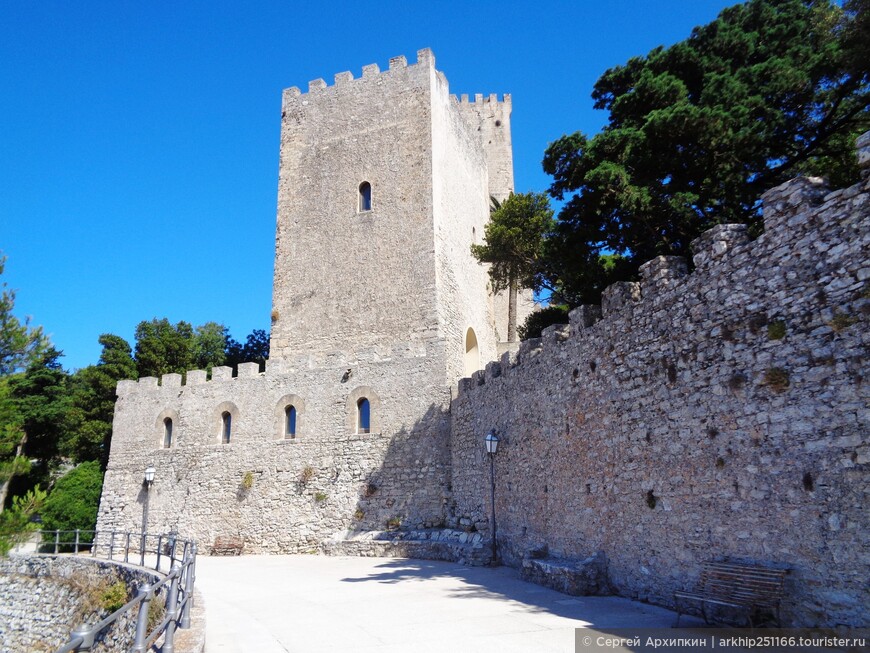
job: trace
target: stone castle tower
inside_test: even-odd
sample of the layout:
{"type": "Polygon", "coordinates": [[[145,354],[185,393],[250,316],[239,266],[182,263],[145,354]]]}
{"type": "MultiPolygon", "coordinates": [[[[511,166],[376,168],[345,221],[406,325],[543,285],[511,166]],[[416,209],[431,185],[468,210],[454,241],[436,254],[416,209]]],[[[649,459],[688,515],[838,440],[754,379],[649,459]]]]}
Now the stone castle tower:
{"type": "Polygon", "coordinates": [[[377,65],[365,66],[361,80],[348,73],[336,74],[334,87],[315,79],[305,95],[294,87],[284,92],[271,349],[271,357],[286,360],[301,352],[322,356],[338,350],[350,354],[387,347],[437,347],[447,384],[480,367],[475,361],[467,371],[464,360],[468,329],[472,329],[481,360],[492,360],[496,354],[494,303],[486,297],[486,271],[469,256],[470,245],[482,237],[491,195],[503,200],[513,189],[510,131],[510,96],[455,100],[450,97],[445,76],[435,69],[432,52],[421,50],[416,64],[408,66],[404,56],[391,59],[389,71],[379,72],[377,65]]]}
{"type": "Polygon", "coordinates": [[[509,97],[454,97],[430,50],[420,50],[416,65],[396,56],[385,71],[367,65],[358,79],[348,72],[336,75],[334,86],[315,79],[305,94],[295,87],[284,91],[270,357],[264,374],[245,363],[233,379],[228,368],[215,368],[209,381],[204,370],[155,378],[119,383],[112,448],[99,519],[100,528],[139,529],[143,519],[150,531],[178,527],[206,542],[221,534],[243,534],[252,550],[291,551],[307,548],[335,532],[351,528],[382,528],[387,520],[420,526],[443,524],[449,496],[449,407],[456,383],[498,356],[498,321],[506,322],[506,304],[488,293],[486,270],[470,256],[470,244],[482,241],[491,195],[502,200],[513,190],[509,97]],[[149,490],[141,485],[142,471],[153,464],[157,479],[149,490]]]}

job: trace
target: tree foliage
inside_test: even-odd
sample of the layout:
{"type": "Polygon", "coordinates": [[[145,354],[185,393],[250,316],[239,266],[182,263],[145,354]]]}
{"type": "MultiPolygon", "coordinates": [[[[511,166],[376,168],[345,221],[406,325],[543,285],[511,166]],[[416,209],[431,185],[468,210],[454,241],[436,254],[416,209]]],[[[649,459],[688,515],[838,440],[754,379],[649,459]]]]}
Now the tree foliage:
{"type": "Polygon", "coordinates": [[[136,364],[132,357],[130,345],[121,337],[110,334],[104,334],[99,337],[99,342],[102,346],[102,352],[98,363],[78,370],[71,380],[71,388],[74,419],[77,423],[74,431],[65,439],[63,453],[77,463],[92,460],[99,460],[104,470],[108,460],[117,382],[123,379],[135,379],[137,375],[136,364]]]}
{"type": "MultiPolygon", "coordinates": [[[[98,461],[89,461],[80,464],[59,479],[49,493],[41,513],[44,530],[94,530],[96,523],[103,478],[103,474],[98,461]]],[[[89,537],[82,537],[81,541],[90,541],[89,537]]]]}
{"type": "Polygon", "coordinates": [[[155,318],[149,321],[143,321],[138,324],[135,331],[136,344],[135,357],[139,377],[159,377],[165,374],[176,373],[182,374],[194,367],[194,353],[193,349],[194,331],[190,323],[181,320],[173,326],[167,318],[159,319],[155,318]]]}
{"type": "Polygon", "coordinates": [[[14,422],[19,425],[25,435],[22,454],[32,462],[31,470],[13,479],[13,494],[20,494],[40,484],[47,484],[51,470],[60,461],[65,439],[77,428],[72,405],[69,376],[63,369],[59,361],[62,354],[51,346],[37,359],[32,362],[24,373],[11,376],[7,379],[11,412],[15,413],[14,422]]]}
{"type": "Polygon", "coordinates": [[[567,306],[563,304],[552,304],[533,312],[528,315],[523,325],[518,328],[518,335],[520,340],[525,340],[531,338],[540,338],[543,329],[554,324],[567,324],[569,319],[568,316],[569,310],[567,306]]]}
{"type": "Polygon", "coordinates": [[[483,244],[472,244],[471,253],[479,262],[491,264],[488,271],[493,291],[497,293],[506,290],[510,292],[509,307],[508,341],[515,341],[516,319],[516,295],[519,288],[539,288],[547,282],[539,276],[540,264],[545,238],[554,228],[553,212],[545,193],[512,194],[501,204],[494,199],[489,221],[485,227],[483,244]]]}
{"type": "Polygon", "coordinates": [[[858,180],[853,139],[870,126],[870,88],[866,0],[851,0],[844,10],[829,0],[751,0],[724,10],[714,22],[695,29],[689,38],[668,48],[660,47],[605,72],[593,89],[595,108],[609,111],[609,123],[593,138],[578,132],[558,139],[545,151],[544,168],[554,179],[549,192],[558,199],[569,198],[560,214],[555,237],[548,240],[542,277],[571,305],[598,301],[604,286],[633,277],[639,264],[661,254],[688,255],[691,240],[708,228],[723,222],[747,223],[759,229],[758,196],[767,189],[799,174],[824,174],[838,187],[858,180]],[[608,271],[599,255],[612,252],[622,256],[608,271]]]}
{"type": "Polygon", "coordinates": [[[244,345],[227,335],[225,364],[233,367],[235,372],[239,363],[246,362],[258,362],[260,371],[265,370],[265,361],[269,358],[270,338],[269,332],[259,329],[255,329],[247,336],[244,345]]]}
{"type": "Polygon", "coordinates": [[[195,369],[205,369],[210,373],[212,367],[224,365],[226,360],[226,349],[228,341],[228,330],[222,325],[215,322],[209,322],[196,328],[192,344],[195,369]]]}
{"type": "Polygon", "coordinates": [[[38,529],[38,525],[31,520],[40,510],[46,499],[46,494],[37,487],[23,495],[14,497],[11,507],[0,514],[0,556],[4,556],[17,545],[26,541],[30,533],[38,529]]]}
{"type": "Polygon", "coordinates": [[[9,383],[9,377],[0,376],[0,514],[4,509],[11,479],[15,476],[28,473],[31,468],[30,460],[24,455],[25,433],[23,429],[23,420],[12,398],[9,383]]]}
{"type": "MultiPolygon", "coordinates": [[[[16,293],[3,281],[0,285],[0,376],[8,375],[25,368],[47,348],[49,343],[41,327],[31,327],[29,318],[25,318],[23,322],[13,315],[16,293]]],[[[5,268],[6,257],[0,254],[0,276],[5,268]]]]}
{"type": "Polygon", "coordinates": [[[192,369],[204,369],[210,372],[214,366],[228,365],[235,368],[241,362],[258,362],[263,370],[269,353],[269,333],[263,330],[255,330],[248,335],[243,345],[231,337],[227,328],[217,322],[209,322],[194,328],[190,323],[181,321],[174,325],[166,318],[156,319],[139,323],[136,330],[135,360],[139,376],[161,376],[168,373],[183,374],[192,369]]]}

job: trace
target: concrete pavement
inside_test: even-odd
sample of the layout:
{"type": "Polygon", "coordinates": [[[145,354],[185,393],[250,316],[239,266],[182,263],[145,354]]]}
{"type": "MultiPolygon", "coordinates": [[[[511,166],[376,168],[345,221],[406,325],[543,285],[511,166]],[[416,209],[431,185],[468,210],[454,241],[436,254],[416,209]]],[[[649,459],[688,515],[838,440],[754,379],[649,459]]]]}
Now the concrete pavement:
{"type": "Polygon", "coordinates": [[[421,653],[466,650],[478,652],[574,652],[574,628],[588,626],[604,629],[627,627],[669,628],[676,618],[673,611],[616,597],[573,597],[522,581],[515,569],[466,567],[453,563],[421,560],[294,555],[282,556],[200,557],[197,562],[197,586],[206,600],[206,653],[306,653],[342,651],[387,653],[412,651],[421,653]]]}

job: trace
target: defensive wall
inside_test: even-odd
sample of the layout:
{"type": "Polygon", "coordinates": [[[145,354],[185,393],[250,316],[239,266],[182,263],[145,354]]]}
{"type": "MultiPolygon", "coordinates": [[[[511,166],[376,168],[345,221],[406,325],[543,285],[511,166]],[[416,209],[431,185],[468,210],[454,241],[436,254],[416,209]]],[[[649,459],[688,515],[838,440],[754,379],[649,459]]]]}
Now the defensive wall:
{"type": "Polygon", "coordinates": [[[211,381],[203,370],[187,372],[185,382],[176,374],[162,376],[119,383],[111,458],[106,472],[97,529],[140,530],[144,525],[151,532],[175,528],[200,542],[205,552],[217,536],[230,535],[244,538],[246,552],[310,552],[322,541],[344,529],[385,529],[388,524],[422,528],[442,525],[449,481],[449,388],[433,381],[429,361],[438,355],[424,348],[371,351],[367,357],[348,360],[336,355],[327,363],[312,368],[313,357],[270,361],[265,373],[259,373],[256,363],[242,364],[235,379],[226,367],[213,368],[211,381]],[[364,396],[371,402],[371,433],[356,432],[356,400],[364,396]],[[285,408],[292,404],[298,412],[294,437],[286,433],[285,408]],[[222,413],[232,415],[230,442],[222,442],[222,413]],[[151,464],[157,471],[150,489],[142,484],[143,470],[151,464]],[[165,447],[165,419],[172,419],[172,443],[165,447]],[[182,514],[185,524],[174,523],[182,514]]]}
{"type": "Polygon", "coordinates": [[[671,606],[673,590],[688,588],[703,562],[721,556],[789,567],[784,622],[809,626],[870,624],[870,445],[867,368],[870,304],[870,133],[858,140],[865,180],[850,188],[829,192],[818,179],[797,178],[763,195],[764,234],[750,242],[745,225],[719,225],[693,242],[693,273],[681,258],[659,257],[641,267],[641,282],[616,284],[605,291],[601,307],[580,307],[571,312],[569,325],[552,327],[461,383],[452,407],[452,501],[448,525],[489,532],[489,467],[482,438],[492,428],[502,439],[495,461],[497,543],[502,560],[517,567],[529,556],[581,559],[603,550],[613,591],[621,595],[671,606]]]}

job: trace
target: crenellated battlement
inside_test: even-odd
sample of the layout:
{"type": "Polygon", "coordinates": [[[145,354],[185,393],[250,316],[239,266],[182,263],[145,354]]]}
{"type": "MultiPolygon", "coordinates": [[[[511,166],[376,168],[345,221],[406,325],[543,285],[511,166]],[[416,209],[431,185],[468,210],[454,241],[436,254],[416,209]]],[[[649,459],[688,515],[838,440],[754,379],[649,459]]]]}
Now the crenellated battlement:
{"type": "Polygon", "coordinates": [[[409,64],[406,57],[402,55],[394,57],[389,60],[388,70],[382,71],[377,63],[368,64],[362,67],[362,73],[360,77],[355,78],[352,72],[348,71],[341,72],[334,75],[334,83],[330,86],[322,77],[309,82],[307,92],[303,92],[298,86],[292,86],[283,91],[284,104],[291,102],[309,95],[318,95],[331,88],[342,88],[355,83],[371,81],[380,76],[411,68],[419,67],[434,70],[435,64],[435,58],[431,49],[425,48],[417,51],[417,63],[409,64]]]}
{"type": "Polygon", "coordinates": [[[475,94],[472,100],[468,94],[462,94],[458,97],[455,93],[450,95],[451,100],[456,104],[463,105],[494,105],[501,104],[510,107],[512,103],[512,99],[511,94],[505,93],[499,101],[499,94],[490,94],[486,96],[483,94],[475,94]]]}
{"type": "Polygon", "coordinates": [[[236,377],[232,377],[232,367],[226,366],[213,366],[210,379],[206,370],[197,369],[187,371],[184,375],[176,373],[165,374],[160,377],[142,377],[137,380],[122,380],[117,383],[116,394],[120,396],[126,396],[141,391],[147,391],[160,388],[169,390],[178,388],[231,381],[238,378],[251,378],[263,375],[259,370],[259,364],[255,362],[239,363],[236,377]]]}
{"type": "MultiPolygon", "coordinates": [[[[866,239],[870,226],[870,131],[857,140],[864,181],[847,188],[831,191],[820,177],[798,177],[767,191],[762,197],[765,232],[755,241],[750,240],[747,224],[720,224],[703,233],[692,242],[694,270],[689,274],[686,259],[678,256],[660,256],[639,266],[640,281],[617,282],[603,290],[601,306],[581,306],[570,312],[568,325],[554,325],[543,330],[542,337],[523,341],[517,351],[505,352],[499,361],[459,383],[460,393],[506,374],[522,374],[524,366],[533,364],[538,357],[583,341],[584,350],[596,349],[595,338],[601,339],[597,346],[604,351],[612,341],[612,332],[648,323],[649,316],[667,305],[669,314],[712,293],[722,293],[723,279],[731,278],[733,265],[742,266],[739,275],[742,284],[752,285],[754,273],[761,278],[774,267],[781,268],[829,248],[840,251],[857,247],[856,256],[861,252],[859,234],[866,239]]],[[[734,293],[743,293],[745,288],[735,287],[734,293]]]]}
{"type": "MultiPolygon", "coordinates": [[[[862,156],[863,182],[830,192],[819,179],[795,178],[763,195],[764,234],[751,241],[745,225],[719,224],[693,241],[693,272],[682,257],[660,256],[640,266],[638,281],[614,283],[603,292],[601,306],[581,306],[570,312],[568,325],[554,325],[460,383],[451,407],[452,500],[456,506],[447,526],[473,524],[481,533],[490,531],[490,507],[482,491],[495,475],[499,554],[505,563],[521,568],[532,552],[546,549],[552,557],[581,561],[595,551],[606,551],[609,576],[618,593],[672,607],[674,591],[690,585],[689,576],[713,555],[788,566],[792,585],[782,604],[783,624],[825,626],[867,624],[870,590],[852,571],[862,562],[856,542],[866,529],[865,497],[870,490],[870,432],[866,428],[867,321],[870,312],[870,151],[862,156]],[[482,436],[492,430],[501,438],[497,454],[488,461],[482,436]]],[[[870,148],[870,133],[859,141],[859,148],[870,148]]]]}

